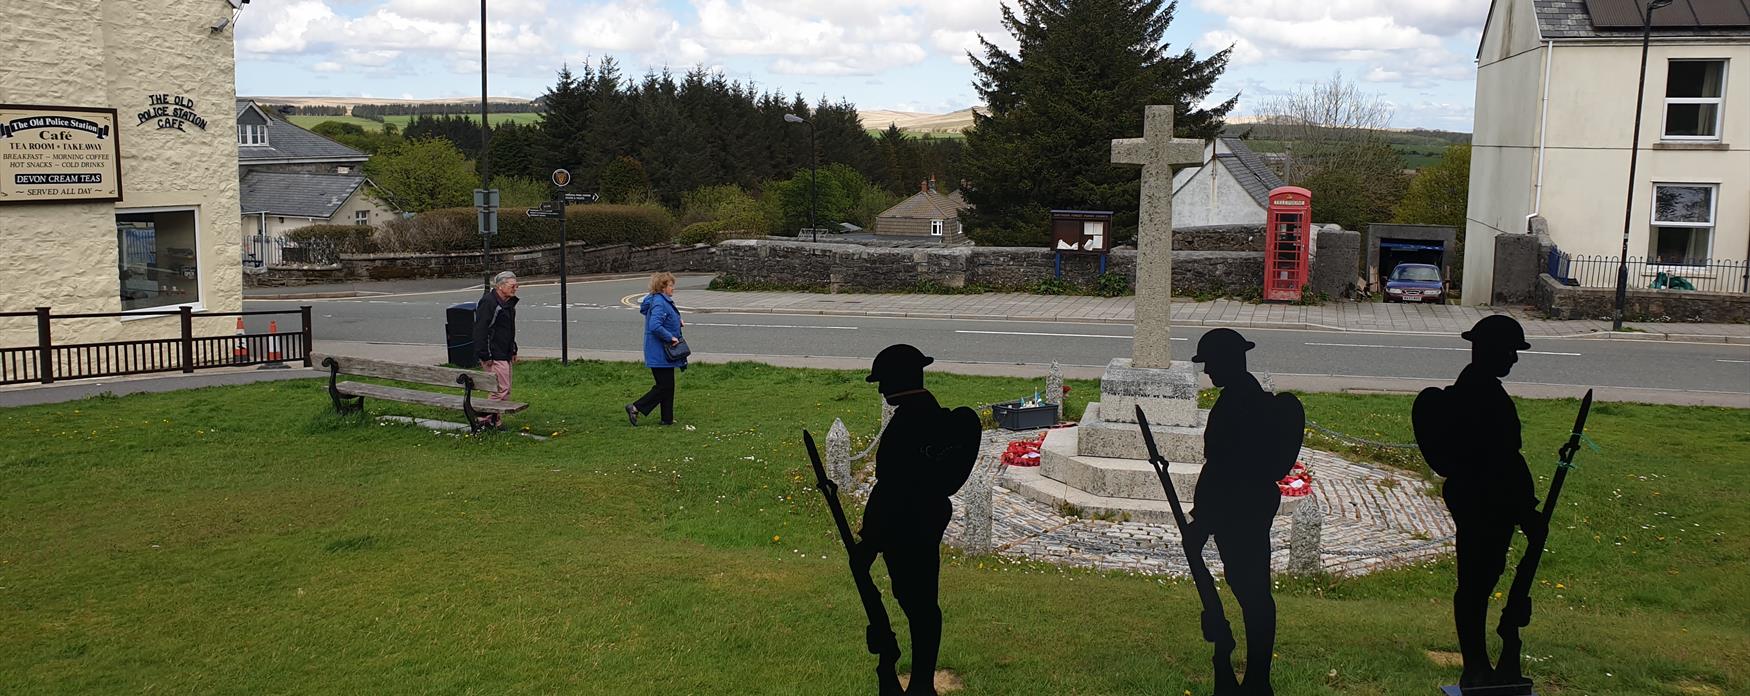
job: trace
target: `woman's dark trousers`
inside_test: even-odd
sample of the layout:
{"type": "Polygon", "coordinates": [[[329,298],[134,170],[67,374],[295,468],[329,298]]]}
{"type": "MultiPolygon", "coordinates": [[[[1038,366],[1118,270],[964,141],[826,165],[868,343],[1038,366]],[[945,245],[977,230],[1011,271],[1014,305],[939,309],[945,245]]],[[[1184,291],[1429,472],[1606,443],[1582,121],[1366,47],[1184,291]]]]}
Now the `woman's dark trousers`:
{"type": "Polygon", "coordinates": [[[655,383],[653,387],[633,404],[641,415],[647,415],[652,412],[660,405],[662,422],[666,424],[674,421],[673,409],[675,390],[675,368],[651,368],[655,383]]]}

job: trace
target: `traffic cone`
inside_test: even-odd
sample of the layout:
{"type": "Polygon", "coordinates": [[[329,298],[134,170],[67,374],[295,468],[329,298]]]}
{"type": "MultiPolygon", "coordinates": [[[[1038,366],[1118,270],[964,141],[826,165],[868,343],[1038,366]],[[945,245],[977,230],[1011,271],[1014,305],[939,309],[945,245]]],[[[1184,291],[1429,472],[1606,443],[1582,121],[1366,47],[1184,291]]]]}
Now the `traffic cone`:
{"type": "Polygon", "coordinates": [[[249,352],[247,344],[246,332],[243,319],[241,316],[237,318],[235,331],[236,341],[233,351],[233,361],[240,363],[249,361],[249,352]]]}
{"type": "Polygon", "coordinates": [[[268,361],[257,369],[290,369],[283,361],[280,339],[277,329],[277,321],[270,320],[268,343],[268,361]]]}

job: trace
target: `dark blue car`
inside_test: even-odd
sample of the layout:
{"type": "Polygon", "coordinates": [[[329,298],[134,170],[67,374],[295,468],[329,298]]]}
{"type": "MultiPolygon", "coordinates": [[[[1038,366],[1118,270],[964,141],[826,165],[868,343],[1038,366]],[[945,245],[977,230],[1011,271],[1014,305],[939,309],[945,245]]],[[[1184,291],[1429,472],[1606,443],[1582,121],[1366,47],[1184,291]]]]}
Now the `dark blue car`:
{"type": "Polygon", "coordinates": [[[1430,302],[1444,304],[1445,299],[1444,285],[1440,268],[1429,264],[1403,263],[1397,265],[1386,279],[1384,298],[1386,302],[1430,302]]]}

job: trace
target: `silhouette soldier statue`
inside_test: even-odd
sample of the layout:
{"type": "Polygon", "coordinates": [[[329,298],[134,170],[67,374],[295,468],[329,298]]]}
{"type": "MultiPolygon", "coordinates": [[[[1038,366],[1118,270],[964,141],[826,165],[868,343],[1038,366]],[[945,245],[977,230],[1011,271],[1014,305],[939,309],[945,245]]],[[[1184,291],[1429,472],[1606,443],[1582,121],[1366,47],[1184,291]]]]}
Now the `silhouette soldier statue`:
{"type": "MultiPolygon", "coordinates": [[[[1530,549],[1541,549],[1548,532],[1547,518],[1538,511],[1531,472],[1521,453],[1521,426],[1515,406],[1501,382],[1518,360],[1518,351],[1530,349],[1518,321],[1500,314],[1482,318],[1461,336],[1471,343],[1471,360],[1450,388],[1425,388],[1413,403],[1412,419],[1418,447],[1432,470],[1446,479],[1442,494],[1456,527],[1457,585],[1453,598],[1453,614],[1464,665],[1457,689],[1466,694],[1530,694],[1529,683],[1519,676],[1518,647],[1512,645],[1511,669],[1507,668],[1507,647],[1503,649],[1503,667],[1498,670],[1490,664],[1486,630],[1489,599],[1506,567],[1506,559],[1516,527],[1525,531],[1530,549]]],[[[1529,596],[1511,598],[1502,616],[1503,637],[1511,624],[1515,643],[1518,627],[1528,625],[1531,612],[1529,596]]]]}
{"type": "Polygon", "coordinates": [[[949,498],[966,482],[977,456],[982,432],[979,417],[971,408],[944,409],[924,386],[923,368],[934,361],[912,346],[898,343],[878,353],[866,381],[879,384],[880,393],[895,410],[877,448],[876,482],[867,503],[858,542],[853,552],[853,564],[867,569],[879,553],[885,560],[896,600],[909,620],[913,657],[910,684],[905,693],[912,696],[935,696],[934,680],[943,623],[937,597],[941,541],[953,511],[949,498]]]}
{"type": "Polygon", "coordinates": [[[1298,457],[1304,435],[1305,417],[1301,402],[1291,394],[1271,394],[1248,372],[1245,353],[1256,345],[1229,328],[1208,330],[1199,340],[1193,362],[1202,363],[1205,372],[1221,393],[1210,412],[1205,431],[1205,464],[1196,484],[1191,524],[1184,542],[1189,553],[1199,555],[1210,537],[1215,539],[1228,584],[1241,608],[1247,643],[1245,677],[1238,694],[1272,695],[1270,676],[1276,629],[1276,608],[1271,592],[1270,529],[1281,500],[1277,482],[1289,473],[1298,457]]]}

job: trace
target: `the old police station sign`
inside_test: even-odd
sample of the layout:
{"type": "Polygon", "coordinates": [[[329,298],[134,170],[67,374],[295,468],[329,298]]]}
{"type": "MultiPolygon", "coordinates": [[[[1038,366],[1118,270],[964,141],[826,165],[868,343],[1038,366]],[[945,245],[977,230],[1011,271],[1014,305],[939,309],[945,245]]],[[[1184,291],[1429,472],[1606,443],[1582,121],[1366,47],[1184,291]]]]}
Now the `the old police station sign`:
{"type": "Polygon", "coordinates": [[[80,107],[0,105],[0,204],[11,203],[90,201],[116,201],[122,198],[116,125],[117,115],[114,109],[80,107]]]}

